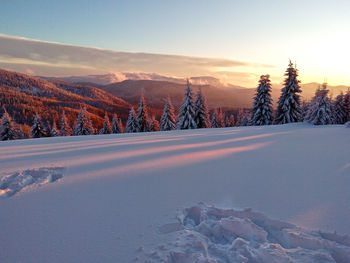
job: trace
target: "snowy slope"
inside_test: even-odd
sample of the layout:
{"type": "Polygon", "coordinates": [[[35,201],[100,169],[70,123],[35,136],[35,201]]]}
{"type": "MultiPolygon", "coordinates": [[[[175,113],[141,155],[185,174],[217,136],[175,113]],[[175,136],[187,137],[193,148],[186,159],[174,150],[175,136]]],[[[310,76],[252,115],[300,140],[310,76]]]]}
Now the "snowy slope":
{"type": "MultiPolygon", "coordinates": [[[[180,220],[184,208],[194,206],[201,202],[218,207],[241,209],[249,207],[266,215],[296,225],[301,236],[314,237],[323,244],[328,244],[331,235],[316,238],[312,230],[350,234],[350,132],[342,126],[330,126],[316,127],[305,124],[260,127],[247,127],[133,134],[49,138],[4,142],[0,144],[0,262],[127,262],[140,261],[161,262],[158,256],[182,248],[183,235],[193,230],[191,225],[180,220]]],[[[245,246],[266,256],[267,261],[255,262],[274,262],[266,255],[266,251],[287,255],[293,246],[281,242],[282,249],[277,251],[273,241],[267,237],[269,243],[264,243],[265,228],[257,232],[260,239],[254,243],[249,235],[257,227],[256,222],[241,224],[240,220],[251,220],[228,217],[219,220],[234,221],[219,224],[235,238],[237,246],[245,246]],[[266,250],[261,251],[256,248],[257,244],[264,244],[266,250]]],[[[331,262],[324,253],[331,253],[331,245],[324,245],[329,250],[318,252],[319,247],[309,247],[311,253],[324,258],[324,262],[331,262]]],[[[332,244],[332,249],[347,245],[348,236],[333,235],[337,245],[332,244]]],[[[169,262],[190,262],[173,252],[169,262]]],[[[215,246],[226,245],[219,240],[215,246]]],[[[337,262],[347,262],[345,256],[337,262]]],[[[301,262],[277,260],[276,262],[301,262]]],[[[300,245],[300,240],[293,245],[300,245]]]]}

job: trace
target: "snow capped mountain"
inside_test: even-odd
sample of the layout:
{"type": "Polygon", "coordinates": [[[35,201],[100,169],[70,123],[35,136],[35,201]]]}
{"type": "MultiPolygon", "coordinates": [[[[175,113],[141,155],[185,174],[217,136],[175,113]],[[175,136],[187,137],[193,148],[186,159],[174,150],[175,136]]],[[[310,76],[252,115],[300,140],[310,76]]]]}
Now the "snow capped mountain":
{"type": "Polygon", "coordinates": [[[99,75],[94,75],[78,76],[60,77],[59,79],[65,80],[74,83],[93,83],[99,85],[106,85],[111,83],[120,82],[126,79],[125,75],[121,73],[122,74],[112,73],[107,73],[109,74],[99,75]]]}
{"type": "MultiPolygon", "coordinates": [[[[171,82],[179,84],[186,84],[186,78],[181,78],[161,75],[156,73],[134,72],[113,72],[115,73],[110,73],[102,75],[92,75],[80,76],[60,77],[60,79],[75,83],[82,83],[86,82],[90,83],[94,83],[98,85],[105,85],[123,81],[126,80],[143,80],[164,81],[171,82]]],[[[195,77],[188,77],[192,84],[197,85],[210,85],[218,87],[228,87],[231,85],[222,83],[219,79],[209,76],[197,76],[195,77]]]]}

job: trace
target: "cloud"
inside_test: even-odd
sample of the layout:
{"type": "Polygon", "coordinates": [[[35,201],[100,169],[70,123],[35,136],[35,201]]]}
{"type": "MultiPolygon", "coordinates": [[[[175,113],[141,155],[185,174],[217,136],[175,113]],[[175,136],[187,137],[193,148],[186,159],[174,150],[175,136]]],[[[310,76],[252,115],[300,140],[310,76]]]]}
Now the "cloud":
{"type": "Polygon", "coordinates": [[[52,76],[84,75],[91,74],[103,74],[109,72],[142,72],[162,74],[168,76],[175,76],[180,77],[210,75],[220,77],[220,75],[224,76],[235,75],[235,79],[240,85],[249,83],[241,83],[246,81],[250,73],[243,74],[238,72],[245,68],[248,71],[258,67],[269,68],[273,66],[226,59],[157,54],[145,53],[122,52],[90,47],[83,47],[65,44],[29,39],[21,37],[8,36],[0,34],[0,67],[4,67],[23,72],[34,72],[39,75],[52,76]],[[238,74],[242,74],[240,79],[238,74]]]}
{"type": "Polygon", "coordinates": [[[33,69],[28,68],[26,70],[25,68],[25,73],[29,75],[36,75],[35,72],[36,71],[31,70],[33,69]]]}
{"type": "Polygon", "coordinates": [[[256,74],[245,72],[218,72],[214,74],[216,75],[215,76],[220,79],[222,83],[227,84],[228,84],[235,83],[233,84],[244,83],[245,85],[246,86],[250,86],[248,87],[254,86],[258,77],[256,74]]]}

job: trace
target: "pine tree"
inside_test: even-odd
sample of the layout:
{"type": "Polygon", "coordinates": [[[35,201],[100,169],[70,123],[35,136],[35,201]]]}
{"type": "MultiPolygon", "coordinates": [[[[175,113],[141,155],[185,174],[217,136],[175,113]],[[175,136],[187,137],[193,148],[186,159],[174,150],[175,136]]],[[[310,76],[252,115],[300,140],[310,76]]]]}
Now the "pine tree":
{"type": "Polygon", "coordinates": [[[111,132],[111,127],[108,115],[107,114],[106,112],[105,115],[104,120],[103,127],[100,131],[99,134],[110,134],[111,132]]]}
{"type": "Polygon", "coordinates": [[[140,104],[138,109],[137,120],[137,131],[140,132],[149,132],[148,114],[147,108],[143,94],[140,99],[140,104]]]}
{"type": "Polygon", "coordinates": [[[163,113],[161,117],[160,124],[160,130],[163,131],[175,130],[176,128],[176,117],[174,113],[174,109],[170,99],[169,96],[166,100],[165,107],[164,105],[163,113]]]}
{"type": "Polygon", "coordinates": [[[150,117],[148,122],[150,127],[149,128],[151,132],[159,131],[160,129],[158,119],[157,121],[154,115],[151,117],[150,117]]]}
{"type": "Polygon", "coordinates": [[[225,117],[224,126],[227,127],[231,127],[230,120],[230,118],[227,114],[225,117]]]}
{"type": "Polygon", "coordinates": [[[234,127],[235,125],[235,119],[233,114],[232,114],[228,116],[227,115],[226,122],[226,127],[234,127]]]}
{"type": "Polygon", "coordinates": [[[124,127],[121,119],[119,117],[118,122],[118,126],[122,134],[124,131],[124,127]]]}
{"type": "Polygon", "coordinates": [[[210,126],[209,114],[205,97],[202,94],[200,89],[197,94],[195,105],[194,119],[197,128],[209,128],[210,126]]]}
{"type": "Polygon", "coordinates": [[[50,137],[54,137],[59,136],[57,129],[56,123],[54,120],[50,131],[50,137]]]}
{"type": "Polygon", "coordinates": [[[194,129],[197,127],[195,122],[194,119],[194,108],[192,94],[192,90],[190,87],[190,83],[188,79],[187,80],[187,86],[184,100],[183,104],[180,109],[180,111],[178,115],[178,121],[177,128],[180,129],[194,129]]]}
{"type": "Polygon", "coordinates": [[[226,115],[225,118],[225,127],[233,127],[235,126],[235,122],[234,115],[232,114],[228,115],[226,115]]]}
{"type": "Polygon", "coordinates": [[[130,110],[128,119],[126,125],[125,132],[128,133],[133,133],[138,132],[138,125],[136,117],[136,114],[134,109],[133,106],[130,110]]]}
{"type": "Polygon", "coordinates": [[[42,121],[38,113],[37,112],[34,118],[33,126],[31,128],[31,134],[32,138],[38,138],[45,137],[44,129],[43,126],[42,121]]]}
{"type": "Polygon", "coordinates": [[[221,108],[219,108],[217,112],[217,117],[219,128],[223,128],[224,126],[224,114],[221,108]]]}
{"type": "Polygon", "coordinates": [[[309,110],[310,104],[311,103],[307,101],[303,101],[301,104],[302,116],[302,120],[300,121],[306,121],[308,112],[309,110]]]}
{"type": "Polygon", "coordinates": [[[254,98],[254,104],[252,110],[252,115],[250,120],[250,124],[253,125],[259,126],[260,125],[268,125],[272,124],[272,101],[270,93],[271,91],[271,82],[269,78],[271,76],[267,75],[262,75],[259,81],[259,85],[256,92],[256,96],[254,98]]]}
{"type": "Polygon", "coordinates": [[[231,114],[230,119],[231,127],[237,126],[236,125],[236,123],[235,118],[233,114],[231,114]]]}
{"type": "Polygon", "coordinates": [[[48,121],[42,121],[43,129],[44,137],[51,137],[51,129],[48,121]]]}
{"type": "Polygon", "coordinates": [[[94,134],[94,129],[93,129],[91,121],[88,115],[87,111],[85,107],[82,107],[78,115],[78,116],[75,127],[74,135],[76,136],[83,135],[87,135],[94,134]]]}
{"type": "Polygon", "coordinates": [[[328,96],[329,89],[328,91],[327,86],[325,83],[321,87],[316,90],[314,98],[312,100],[307,119],[307,121],[315,125],[324,125],[331,124],[333,123],[332,114],[331,103],[330,99],[328,96]]]}
{"type": "Polygon", "coordinates": [[[333,109],[333,115],[334,123],[337,124],[344,124],[347,120],[347,111],[346,106],[344,100],[344,95],[342,91],[336,98],[334,102],[333,109]]]}
{"type": "Polygon", "coordinates": [[[5,109],[4,108],[4,112],[2,116],[0,130],[0,139],[3,141],[8,140],[12,140],[16,139],[16,134],[15,129],[12,122],[11,118],[5,109]]]}
{"type": "Polygon", "coordinates": [[[60,129],[59,136],[70,136],[72,133],[72,129],[69,127],[65,113],[65,111],[63,111],[62,114],[61,120],[61,124],[60,129]]]}
{"type": "Polygon", "coordinates": [[[299,83],[301,82],[297,79],[298,73],[291,60],[285,74],[286,78],[284,82],[284,86],[281,91],[282,93],[279,99],[278,104],[275,120],[275,124],[283,124],[288,123],[297,122],[301,121],[302,117],[302,113],[300,105],[300,95],[297,93],[301,93],[301,89],[299,83]]]}
{"type": "Polygon", "coordinates": [[[243,120],[242,118],[241,126],[249,126],[249,123],[250,115],[249,111],[244,111],[243,120]]]}
{"type": "Polygon", "coordinates": [[[16,123],[15,122],[13,127],[14,131],[14,136],[15,134],[14,138],[17,139],[21,139],[25,138],[24,134],[23,133],[21,126],[16,123]]]}
{"type": "Polygon", "coordinates": [[[220,126],[218,118],[218,113],[217,109],[215,109],[212,115],[211,124],[211,128],[220,128],[220,126]]]}
{"type": "Polygon", "coordinates": [[[344,96],[344,106],[346,111],[345,122],[348,122],[350,119],[350,90],[347,90],[347,91],[344,96]]]}
{"type": "Polygon", "coordinates": [[[242,108],[238,109],[236,121],[236,126],[242,126],[240,125],[241,123],[243,118],[244,112],[242,108]]]}
{"type": "Polygon", "coordinates": [[[121,120],[119,119],[118,118],[117,114],[114,114],[112,120],[111,132],[114,134],[122,133],[122,129],[123,131],[121,124],[121,120]]]}
{"type": "Polygon", "coordinates": [[[239,109],[237,119],[237,126],[248,126],[249,124],[250,117],[250,113],[249,110],[239,109]]]}

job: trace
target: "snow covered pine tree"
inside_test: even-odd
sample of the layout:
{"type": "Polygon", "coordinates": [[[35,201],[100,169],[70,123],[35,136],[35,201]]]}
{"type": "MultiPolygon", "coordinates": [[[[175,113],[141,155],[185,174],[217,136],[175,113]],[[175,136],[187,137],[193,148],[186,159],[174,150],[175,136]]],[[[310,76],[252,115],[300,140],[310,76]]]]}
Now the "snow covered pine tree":
{"type": "Polygon", "coordinates": [[[148,132],[151,130],[149,129],[148,114],[147,108],[143,94],[140,99],[140,104],[138,110],[137,119],[136,117],[137,123],[137,132],[148,132]]]}
{"type": "Polygon", "coordinates": [[[132,107],[129,112],[129,116],[126,125],[125,132],[128,133],[133,133],[138,132],[138,124],[136,118],[136,114],[134,108],[132,107]]]}
{"type": "Polygon", "coordinates": [[[38,138],[45,137],[45,134],[44,129],[42,123],[42,121],[38,113],[37,112],[34,118],[33,126],[31,128],[31,134],[32,138],[38,138]]]}
{"type": "Polygon", "coordinates": [[[194,108],[192,94],[192,89],[191,89],[189,80],[187,78],[187,87],[186,89],[184,101],[182,107],[181,105],[180,111],[178,115],[178,120],[177,129],[195,129],[197,128],[196,124],[194,120],[194,108]]]}
{"type": "Polygon", "coordinates": [[[0,139],[3,141],[8,140],[12,140],[16,139],[15,132],[11,118],[5,109],[4,108],[4,113],[3,113],[1,121],[0,134],[0,139]]]}
{"type": "Polygon", "coordinates": [[[259,85],[256,92],[256,96],[254,98],[254,104],[252,110],[252,115],[250,120],[250,124],[253,125],[257,126],[262,125],[268,125],[272,124],[272,101],[270,93],[271,91],[271,82],[269,78],[271,76],[267,75],[262,75],[259,81],[259,85]]]}
{"type": "Polygon", "coordinates": [[[239,126],[249,126],[250,115],[250,111],[249,110],[241,109],[240,109],[238,113],[238,117],[237,124],[239,126]]]}
{"type": "Polygon", "coordinates": [[[222,108],[219,108],[217,112],[217,117],[219,128],[223,128],[225,126],[224,123],[224,114],[222,110],[222,108]]]}
{"type": "Polygon", "coordinates": [[[82,107],[78,115],[77,121],[75,127],[74,135],[76,136],[83,135],[89,135],[94,133],[94,129],[93,129],[91,121],[88,115],[87,111],[85,107],[82,107]]]}
{"type": "Polygon", "coordinates": [[[149,116],[148,124],[149,122],[149,131],[154,132],[158,131],[160,130],[159,121],[157,120],[156,119],[154,115],[153,114],[150,118],[149,116]]]}
{"type": "Polygon", "coordinates": [[[232,114],[230,115],[226,115],[225,120],[225,127],[233,127],[235,126],[235,122],[234,115],[232,114]]]}
{"type": "Polygon", "coordinates": [[[285,74],[286,78],[284,82],[284,86],[281,91],[282,93],[279,99],[278,104],[277,110],[274,122],[276,124],[283,124],[287,123],[298,122],[302,120],[302,112],[300,104],[300,95],[297,93],[301,93],[301,89],[299,85],[300,81],[297,79],[298,75],[297,69],[296,69],[291,61],[290,62],[285,74]]]}
{"type": "Polygon", "coordinates": [[[224,120],[223,113],[220,107],[219,109],[215,109],[212,115],[211,126],[213,128],[221,128],[225,126],[224,120]]]}
{"type": "Polygon", "coordinates": [[[112,119],[111,132],[114,134],[122,133],[123,129],[121,124],[121,120],[119,119],[118,118],[117,114],[114,114],[112,119]]]}
{"type": "Polygon", "coordinates": [[[195,105],[194,119],[197,128],[209,128],[210,126],[209,114],[205,97],[202,94],[201,90],[199,90],[197,94],[195,105]]]}
{"type": "Polygon", "coordinates": [[[218,112],[216,108],[212,114],[211,123],[211,128],[220,128],[220,125],[218,119],[218,112]]]}
{"type": "Polygon", "coordinates": [[[105,114],[103,126],[99,133],[100,134],[110,134],[111,132],[111,128],[109,118],[106,112],[105,114]]]}
{"type": "Polygon", "coordinates": [[[52,126],[50,130],[50,137],[55,137],[59,135],[57,129],[56,123],[54,119],[53,122],[52,126]]]}
{"type": "Polygon", "coordinates": [[[175,130],[176,128],[176,117],[175,115],[173,106],[171,102],[170,97],[167,97],[166,101],[161,118],[160,123],[160,130],[163,131],[175,130]]]}
{"type": "Polygon", "coordinates": [[[44,137],[51,137],[51,130],[50,126],[49,121],[42,121],[42,125],[43,129],[44,137]]]}
{"type": "Polygon", "coordinates": [[[346,106],[344,99],[346,99],[342,91],[336,98],[333,105],[333,119],[335,124],[344,124],[347,120],[347,116],[348,114],[346,106]]]}
{"type": "Polygon", "coordinates": [[[348,122],[350,119],[350,90],[348,89],[346,93],[344,95],[344,106],[346,110],[346,113],[345,122],[348,122]]]}
{"type": "Polygon", "coordinates": [[[62,112],[61,123],[59,135],[62,136],[70,136],[72,133],[72,131],[68,124],[67,119],[65,113],[65,111],[62,112]]]}
{"type": "Polygon", "coordinates": [[[312,99],[308,114],[307,115],[307,121],[315,125],[324,125],[331,124],[333,123],[332,114],[332,106],[331,101],[328,95],[329,90],[327,89],[327,85],[325,82],[321,87],[316,90],[314,98],[312,99]]]}

